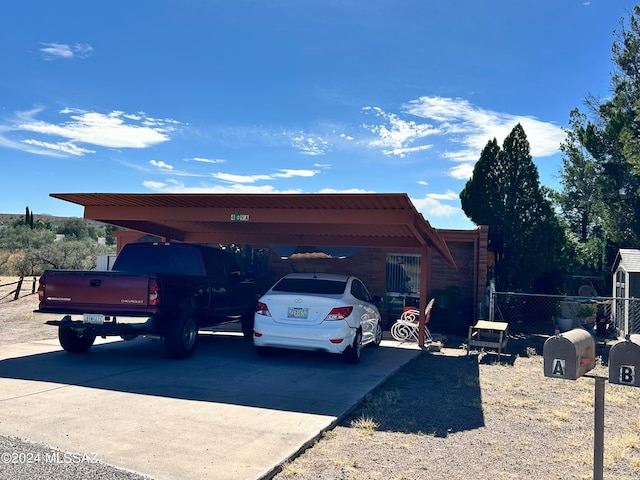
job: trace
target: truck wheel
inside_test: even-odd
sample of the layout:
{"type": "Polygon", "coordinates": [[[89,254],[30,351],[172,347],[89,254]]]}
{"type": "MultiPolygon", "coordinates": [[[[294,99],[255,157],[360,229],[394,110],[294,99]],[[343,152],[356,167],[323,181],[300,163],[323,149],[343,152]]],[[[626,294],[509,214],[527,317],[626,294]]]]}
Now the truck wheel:
{"type": "Polygon", "coordinates": [[[173,359],[185,359],[191,357],[195,351],[197,340],[198,328],[195,319],[190,316],[186,315],[171,326],[170,330],[165,335],[164,340],[165,350],[168,356],[173,359]]]}
{"type": "Polygon", "coordinates": [[[86,353],[91,347],[95,340],[95,335],[88,333],[85,329],[82,333],[77,331],[68,326],[63,325],[59,325],[58,336],[60,344],[65,351],[72,353],[86,353]]]}
{"type": "Polygon", "coordinates": [[[242,317],[242,332],[245,339],[251,340],[253,337],[253,333],[254,319],[255,309],[252,308],[249,312],[242,317]]]}

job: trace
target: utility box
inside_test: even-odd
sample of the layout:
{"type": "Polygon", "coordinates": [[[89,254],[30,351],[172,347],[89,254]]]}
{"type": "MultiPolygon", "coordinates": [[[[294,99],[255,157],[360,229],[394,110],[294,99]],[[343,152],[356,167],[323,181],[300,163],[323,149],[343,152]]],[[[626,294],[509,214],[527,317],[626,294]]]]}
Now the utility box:
{"type": "Polygon", "coordinates": [[[543,348],[544,366],[544,375],[547,377],[575,380],[594,368],[595,366],[595,341],[589,332],[582,328],[576,328],[549,338],[545,341],[543,348]]]}
{"type": "Polygon", "coordinates": [[[609,383],[640,387],[640,379],[638,374],[640,374],[640,335],[635,334],[629,336],[623,341],[612,346],[609,353],[609,383]]]}

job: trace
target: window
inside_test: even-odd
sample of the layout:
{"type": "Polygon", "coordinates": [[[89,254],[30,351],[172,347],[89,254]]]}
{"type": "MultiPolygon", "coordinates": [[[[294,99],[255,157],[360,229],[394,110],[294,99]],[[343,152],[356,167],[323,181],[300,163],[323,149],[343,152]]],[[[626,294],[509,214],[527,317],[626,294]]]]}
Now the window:
{"type": "Polygon", "coordinates": [[[351,294],[356,298],[363,301],[370,302],[370,297],[368,292],[366,288],[362,282],[355,278],[352,283],[351,290],[351,294]]]}
{"type": "Polygon", "coordinates": [[[387,293],[399,293],[403,294],[418,293],[420,288],[420,255],[402,254],[388,254],[386,262],[386,289],[387,293]]]}
{"type": "Polygon", "coordinates": [[[338,295],[344,293],[346,286],[346,282],[321,279],[314,279],[284,278],[273,287],[273,291],[281,292],[319,294],[323,294],[338,295]]]}

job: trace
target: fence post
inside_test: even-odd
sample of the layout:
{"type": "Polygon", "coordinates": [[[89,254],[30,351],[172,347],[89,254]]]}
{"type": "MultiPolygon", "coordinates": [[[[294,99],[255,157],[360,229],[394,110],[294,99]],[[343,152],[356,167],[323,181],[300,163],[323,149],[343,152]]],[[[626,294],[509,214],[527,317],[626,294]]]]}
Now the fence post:
{"type": "Polygon", "coordinates": [[[19,279],[19,280],[17,283],[17,287],[15,291],[14,300],[18,300],[22,284],[24,276],[23,278],[22,275],[19,279]]]}
{"type": "Polygon", "coordinates": [[[35,294],[36,290],[36,278],[34,275],[33,279],[32,284],[31,294],[35,294]]]}
{"type": "Polygon", "coordinates": [[[489,319],[490,321],[494,321],[494,315],[495,299],[495,295],[496,293],[494,287],[490,288],[489,303],[489,319]]]}

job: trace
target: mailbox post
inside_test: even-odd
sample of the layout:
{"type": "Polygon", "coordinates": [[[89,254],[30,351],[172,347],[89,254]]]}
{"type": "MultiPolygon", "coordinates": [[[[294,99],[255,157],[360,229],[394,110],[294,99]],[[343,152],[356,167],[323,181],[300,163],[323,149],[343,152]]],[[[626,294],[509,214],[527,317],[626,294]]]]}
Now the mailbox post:
{"type": "MultiPolygon", "coordinates": [[[[595,367],[595,342],[592,336],[584,329],[574,329],[560,334],[557,330],[555,336],[546,339],[543,349],[544,361],[544,375],[547,377],[576,380],[595,367]]],[[[610,383],[631,386],[640,387],[640,335],[626,335],[626,339],[612,346],[609,353],[609,374],[608,379],[610,383]]],[[[594,414],[594,461],[593,466],[594,480],[603,480],[604,425],[605,377],[594,375],[588,375],[595,379],[594,414]]]]}
{"type": "MultiPolygon", "coordinates": [[[[547,339],[543,345],[544,373],[546,377],[575,380],[595,368],[595,341],[590,333],[580,327],[563,333],[556,332],[554,336],[547,339]]],[[[604,378],[595,376],[594,407],[594,445],[593,476],[594,480],[603,480],[604,426],[604,378]]]]}

